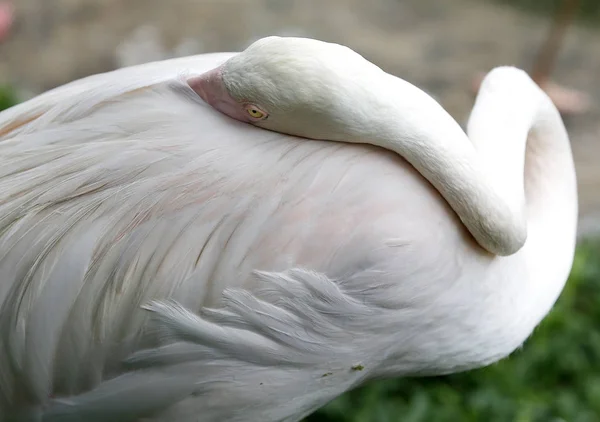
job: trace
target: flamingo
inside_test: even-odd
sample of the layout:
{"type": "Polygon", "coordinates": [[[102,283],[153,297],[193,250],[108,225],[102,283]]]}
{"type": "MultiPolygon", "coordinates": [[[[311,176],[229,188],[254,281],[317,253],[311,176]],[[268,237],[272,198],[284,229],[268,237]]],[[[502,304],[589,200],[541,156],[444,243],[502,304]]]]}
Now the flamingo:
{"type": "Polygon", "coordinates": [[[54,422],[147,421],[298,421],[341,394],[373,379],[447,374],[484,366],[508,356],[527,339],[558,298],[572,266],[577,220],[577,186],[568,135],[555,105],[524,71],[510,67],[495,68],[484,79],[465,132],[437,102],[412,84],[387,73],[346,46],[306,38],[265,37],[239,53],[212,53],[145,64],[87,77],[45,93],[0,113],[0,420],[54,422]]]}
{"type": "Polygon", "coordinates": [[[10,29],[11,29],[13,21],[13,7],[11,3],[0,3],[0,42],[4,41],[8,37],[10,29]]]}

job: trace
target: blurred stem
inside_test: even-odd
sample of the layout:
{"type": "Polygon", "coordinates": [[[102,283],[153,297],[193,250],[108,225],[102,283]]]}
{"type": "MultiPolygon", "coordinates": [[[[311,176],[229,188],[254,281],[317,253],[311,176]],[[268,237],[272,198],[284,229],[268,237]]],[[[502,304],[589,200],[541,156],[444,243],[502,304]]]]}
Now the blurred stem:
{"type": "Polygon", "coordinates": [[[560,8],[556,14],[549,29],[549,33],[534,63],[531,75],[534,81],[541,85],[547,82],[551,73],[559,50],[567,29],[569,25],[572,21],[575,15],[579,5],[579,0],[564,0],[560,8]]]}

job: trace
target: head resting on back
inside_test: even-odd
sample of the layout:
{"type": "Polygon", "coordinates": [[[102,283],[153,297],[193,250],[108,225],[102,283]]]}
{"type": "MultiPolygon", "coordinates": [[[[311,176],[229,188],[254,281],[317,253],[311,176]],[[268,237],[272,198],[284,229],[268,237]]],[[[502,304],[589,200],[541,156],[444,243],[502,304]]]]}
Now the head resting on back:
{"type": "Polygon", "coordinates": [[[383,71],[349,48],[336,44],[304,38],[270,36],[259,40],[217,68],[191,79],[188,83],[207,103],[228,116],[263,128],[308,138],[338,140],[351,136],[373,109],[375,105],[370,101],[374,99],[368,81],[379,75],[384,75],[383,71]]]}
{"type": "Polygon", "coordinates": [[[188,80],[189,86],[214,108],[235,119],[278,132],[309,138],[351,143],[371,144],[395,152],[412,164],[443,196],[482,246],[492,253],[505,255],[513,253],[522,247],[527,237],[527,228],[521,190],[514,195],[499,195],[506,190],[503,180],[493,183],[484,171],[467,136],[454,119],[431,97],[413,85],[386,73],[350,49],[339,45],[309,39],[269,37],[258,41],[217,68],[188,80]]]}

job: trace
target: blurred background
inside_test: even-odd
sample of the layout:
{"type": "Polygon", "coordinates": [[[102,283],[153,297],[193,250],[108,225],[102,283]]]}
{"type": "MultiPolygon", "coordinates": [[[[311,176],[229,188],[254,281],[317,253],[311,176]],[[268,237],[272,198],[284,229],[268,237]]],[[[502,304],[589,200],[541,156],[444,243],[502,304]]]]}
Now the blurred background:
{"type": "Polygon", "coordinates": [[[585,106],[564,116],[572,142],[578,174],[580,198],[580,240],[571,279],[553,311],[525,345],[507,360],[483,369],[446,377],[381,381],[349,393],[308,418],[309,422],[442,421],[600,422],[600,241],[596,240],[600,233],[600,0],[298,0],[13,0],[9,7],[0,5],[0,110],[66,82],[95,73],[154,60],[215,51],[239,51],[258,38],[269,35],[289,35],[311,37],[347,45],[387,71],[409,81],[430,93],[461,123],[466,122],[476,92],[478,75],[498,65],[514,65],[531,72],[541,69],[552,81],[587,96],[585,106]],[[547,66],[539,58],[550,51],[547,66]]]}

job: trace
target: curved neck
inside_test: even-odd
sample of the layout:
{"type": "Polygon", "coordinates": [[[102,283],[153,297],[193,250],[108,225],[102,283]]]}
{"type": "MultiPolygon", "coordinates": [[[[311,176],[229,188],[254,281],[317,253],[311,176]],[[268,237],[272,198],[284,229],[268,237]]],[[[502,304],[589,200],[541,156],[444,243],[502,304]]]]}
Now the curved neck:
{"type": "Polygon", "coordinates": [[[565,229],[575,237],[578,207],[575,169],[568,135],[558,111],[550,99],[524,72],[508,67],[496,69],[489,74],[483,82],[468,123],[467,133],[481,160],[487,163],[487,172],[497,180],[504,179],[505,189],[525,196],[529,231],[552,216],[559,214],[563,217],[560,226],[551,231],[565,229]]]}
{"type": "Polygon", "coordinates": [[[522,251],[529,273],[528,281],[519,284],[520,291],[528,299],[532,317],[536,318],[536,324],[547,313],[560,293],[571,269],[576,241],[578,209],[576,176],[568,134],[558,111],[546,94],[525,74],[509,68],[500,68],[493,71],[483,83],[468,123],[468,134],[482,160],[489,163],[488,171],[498,177],[504,176],[507,189],[524,193],[526,200],[528,239],[522,251]]]}
{"type": "Polygon", "coordinates": [[[560,116],[550,100],[525,72],[510,66],[493,69],[484,79],[469,122],[468,137],[453,118],[430,96],[407,82],[388,74],[383,83],[375,84],[376,115],[354,141],[374,144],[396,152],[413,165],[442,195],[480,245],[495,255],[512,255],[525,244],[533,218],[546,211],[546,204],[555,184],[561,185],[561,192],[553,196],[567,202],[562,206],[569,208],[569,224],[573,224],[572,208],[576,206],[575,179],[568,137],[560,116]],[[378,127],[377,133],[372,133],[372,127],[378,127]],[[401,116],[391,120],[389,116],[401,116]],[[529,179],[524,180],[525,171],[529,179]]]}
{"type": "MultiPolygon", "coordinates": [[[[499,139],[486,139],[474,144],[457,123],[440,105],[427,94],[410,84],[391,75],[386,74],[385,82],[375,85],[374,96],[378,99],[377,114],[355,141],[374,144],[396,152],[414,166],[442,195],[480,245],[493,254],[508,255],[515,253],[525,244],[528,229],[523,180],[526,134],[532,123],[540,97],[531,87],[538,87],[526,76],[530,96],[536,98],[530,102],[526,112],[509,121],[499,119],[498,124],[513,127],[520,134],[514,139],[507,139],[498,132],[499,139]],[[376,134],[371,133],[373,126],[378,128],[376,134]],[[389,118],[398,115],[398,120],[389,118]]],[[[521,75],[521,71],[515,69],[489,75],[487,79],[514,79],[515,74],[521,75]]],[[[515,98],[519,100],[523,93],[517,91],[515,98]]],[[[501,84],[504,89],[512,89],[509,84],[501,84]]],[[[482,92],[479,102],[486,95],[482,92]]],[[[476,105],[475,114],[480,115],[476,105]]]]}

